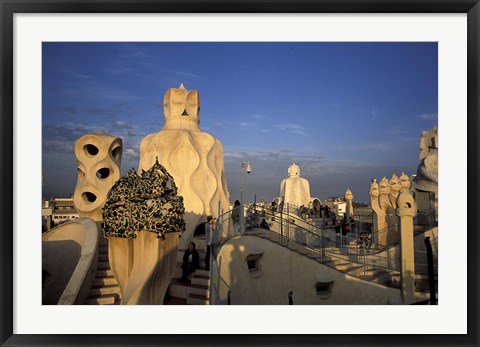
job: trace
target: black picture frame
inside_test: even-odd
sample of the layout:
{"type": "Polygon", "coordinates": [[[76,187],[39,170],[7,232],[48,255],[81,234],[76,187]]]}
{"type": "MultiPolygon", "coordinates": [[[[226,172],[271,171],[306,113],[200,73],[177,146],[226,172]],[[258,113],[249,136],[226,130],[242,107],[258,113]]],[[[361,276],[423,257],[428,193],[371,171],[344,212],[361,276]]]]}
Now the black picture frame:
{"type": "Polygon", "coordinates": [[[479,346],[478,326],[479,306],[479,270],[478,251],[480,247],[478,235],[478,218],[480,214],[477,198],[480,194],[478,184],[479,124],[480,74],[479,70],[480,34],[480,0],[392,0],[273,0],[219,1],[167,0],[79,1],[51,0],[29,1],[0,0],[0,14],[2,31],[1,42],[1,84],[0,183],[1,199],[0,203],[1,287],[1,306],[0,343],[4,346],[36,345],[41,346],[67,345],[72,346],[126,346],[172,346],[221,345],[248,346],[285,345],[359,346],[374,345],[421,346],[425,345],[450,346],[479,346]],[[13,158],[13,16],[17,13],[186,13],[194,13],[426,13],[467,13],[468,71],[468,128],[467,132],[468,150],[468,250],[468,334],[464,335],[343,335],[237,335],[233,338],[228,335],[109,335],[21,335],[13,334],[13,232],[14,228],[13,221],[13,158]]]}

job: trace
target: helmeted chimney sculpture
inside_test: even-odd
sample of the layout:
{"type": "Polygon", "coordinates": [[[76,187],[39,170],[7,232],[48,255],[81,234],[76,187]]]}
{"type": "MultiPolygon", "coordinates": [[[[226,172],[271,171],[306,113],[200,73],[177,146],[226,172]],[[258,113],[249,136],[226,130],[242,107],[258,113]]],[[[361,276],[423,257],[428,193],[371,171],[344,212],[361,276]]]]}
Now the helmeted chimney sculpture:
{"type": "MultiPolygon", "coordinates": [[[[178,188],[178,194],[184,197],[186,229],[180,243],[186,246],[193,236],[194,230],[199,223],[204,222],[209,214],[216,215],[229,212],[229,195],[224,171],[223,148],[221,142],[212,135],[201,130],[199,126],[200,120],[199,114],[200,104],[198,90],[187,90],[182,83],[179,88],[170,88],[164,95],[164,127],[159,132],[145,136],[140,145],[140,155],[139,172],[147,170],[154,164],[157,157],[160,164],[164,166],[173,177],[178,188]]],[[[231,226],[227,224],[222,227],[222,237],[231,234],[231,226]]]]}

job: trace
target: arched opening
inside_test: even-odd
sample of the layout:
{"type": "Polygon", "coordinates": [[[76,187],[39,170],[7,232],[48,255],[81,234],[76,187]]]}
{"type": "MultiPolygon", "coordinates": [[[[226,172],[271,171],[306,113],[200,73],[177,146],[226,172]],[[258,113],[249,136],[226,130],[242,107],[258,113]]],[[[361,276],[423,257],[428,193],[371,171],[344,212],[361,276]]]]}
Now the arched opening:
{"type": "Polygon", "coordinates": [[[85,151],[90,155],[94,156],[98,154],[99,150],[95,145],[91,144],[88,144],[84,146],[85,151]]]}
{"type": "Polygon", "coordinates": [[[96,201],[97,197],[96,195],[90,192],[85,192],[82,194],[83,200],[87,203],[92,203],[96,201]]]}
{"type": "Polygon", "coordinates": [[[205,224],[208,222],[203,222],[199,224],[198,224],[196,228],[195,229],[194,233],[194,237],[197,236],[205,236],[205,224]]]}
{"type": "Polygon", "coordinates": [[[110,169],[108,168],[102,168],[97,171],[96,176],[100,179],[105,179],[109,177],[110,173],[110,169]]]}
{"type": "Polygon", "coordinates": [[[115,147],[112,151],[112,156],[115,160],[119,160],[122,152],[122,147],[120,146],[115,147]]]}

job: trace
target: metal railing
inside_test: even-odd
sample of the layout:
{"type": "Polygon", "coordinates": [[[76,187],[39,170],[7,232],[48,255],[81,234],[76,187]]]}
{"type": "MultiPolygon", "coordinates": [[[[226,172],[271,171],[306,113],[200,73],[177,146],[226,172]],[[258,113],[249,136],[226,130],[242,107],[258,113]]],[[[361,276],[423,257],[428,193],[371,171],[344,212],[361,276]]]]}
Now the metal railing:
{"type": "MultiPolygon", "coordinates": [[[[359,231],[356,227],[367,220],[371,220],[373,214],[367,215],[363,220],[354,220],[350,234],[344,234],[332,225],[325,226],[326,217],[321,220],[323,225],[319,226],[290,212],[290,208],[287,203],[282,212],[273,213],[270,207],[253,204],[245,206],[243,210],[246,216],[240,220],[245,226],[247,232],[259,228],[261,219],[265,218],[269,225],[269,230],[279,235],[275,241],[281,245],[297,251],[303,247],[314,255],[319,262],[355,277],[367,279],[387,280],[399,275],[400,267],[400,254],[394,249],[399,243],[379,245],[371,241],[369,245],[359,238],[359,231]]],[[[219,304],[223,304],[217,284],[221,282],[220,269],[212,253],[210,272],[210,303],[214,296],[219,304]],[[218,279],[214,275],[214,269],[218,275],[218,279]]],[[[217,230],[221,230],[220,235],[225,235],[218,240],[219,247],[233,236],[228,233],[228,226],[231,222],[231,211],[224,212],[219,209],[219,216],[217,220],[217,230]]],[[[377,234],[387,233],[390,228],[385,228],[377,234]]],[[[427,266],[427,264],[415,263],[416,266],[427,266]]],[[[439,266],[434,265],[436,273],[439,266]]],[[[229,294],[226,302],[230,302],[229,294]]]]}
{"type": "MultiPolygon", "coordinates": [[[[210,248],[210,265],[209,269],[210,273],[209,300],[209,305],[214,303],[213,299],[215,298],[215,304],[224,304],[221,298],[218,284],[222,281],[226,283],[221,277],[220,266],[216,258],[221,245],[227,241],[229,237],[229,224],[231,221],[231,211],[223,211],[219,202],[217,222],[215,229],[215,235],[214,244],[210,248]]],[[[227,304],[231,303],[230,297],[231,291],[228,289],[227,304]]]]}
{"type": "MultiPolygon", "coordinates": [[[[345,269],[350,269],[349,274],[358,275],[365,275],[352,271],[361,267],[368,270],[396,271],[397,266],[391,266],[399,263],[399,259],[391,259],[391,254],[387,252],[382,254],[382,257],[369,257],[369,251],[365,248],[361,247],[357,237],[352,233],[353,237],[348,235],[343,235],[342,232],[337,232],[333,226],[326,227],[324,223],[320,226],[310,223],[299,217],[294,214],[289,213],[289,208],[287,204],[285,212],[273,214],[267,210],[260,211],[251,209],[251,213],[256,213],[264,218],[268,218],[271,225],[270,230],[279,234],[278,239],[278,244],[289,247],[290,241],[307,248],[318,255],[318,260],[328,266],[331,261],[335,265],[340,262],[346,264],[345,269]]],[[[338,269],[338,265],[333,267],[338,269]]]]}

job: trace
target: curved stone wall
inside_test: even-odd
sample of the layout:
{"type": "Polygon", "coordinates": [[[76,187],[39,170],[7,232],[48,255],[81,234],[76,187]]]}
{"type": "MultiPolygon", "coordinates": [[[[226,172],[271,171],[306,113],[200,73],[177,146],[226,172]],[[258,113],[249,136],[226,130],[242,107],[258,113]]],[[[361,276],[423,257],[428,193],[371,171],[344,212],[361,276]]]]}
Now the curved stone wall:
{"type": "Polygon", "coordinates": [[[87,297],[94,278],[98,260],[98,247],[99,227],[92,219],[81,218],[76,220],[63,224],[42,235],[42,269],[45,275],[42,293],[42,304],[60,304],[64,305],[83,304],[87,297]]]}
{"type": "Polygon", "coordinates": [[[288,305],[288,291],[293,291],[294,305],[356,305],[360,304],[381,305],[396,303],[401,303],[400,293],[398,289],[387,287],[350,276],[272,242],[253,236],[242,236],[231,239],[225,243],[219,252],[217,260],[221,267],[220,274],[215,274],[212,281],[219,287],[220,298],[225,304],[228,290],[231,290],[232,305],[288,305]],[[331,295],[325,296],[319,294],[316,286],[320,282],[332,282],[331,295]],[[247,260],[258,254],[258,263],[256,271],[249,271],[247,260]]]}

